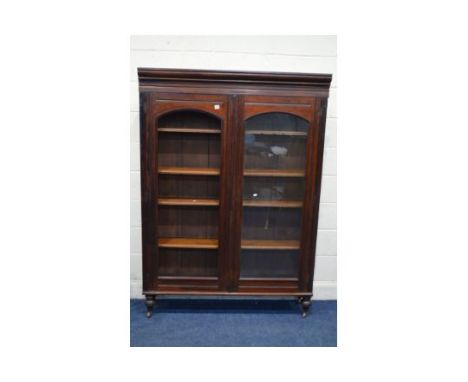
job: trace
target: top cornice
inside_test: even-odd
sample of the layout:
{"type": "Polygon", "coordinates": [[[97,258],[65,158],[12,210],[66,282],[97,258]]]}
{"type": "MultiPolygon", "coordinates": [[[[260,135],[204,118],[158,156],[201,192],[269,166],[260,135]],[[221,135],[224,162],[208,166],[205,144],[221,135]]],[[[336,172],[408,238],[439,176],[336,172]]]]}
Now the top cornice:
{"type": "Polygon", "coordinates": [[[200,82],[205,83],[209,82],[216,83],[244,84],[293,85],[311,86],[316,88],[329,89],[332,78],[331,74],[294,73],[280,72],[256,72],[234,71],[200,70],[178,69],[142,68],[138,68],[138,77],[140,85],[162,82],[200,82]]]}

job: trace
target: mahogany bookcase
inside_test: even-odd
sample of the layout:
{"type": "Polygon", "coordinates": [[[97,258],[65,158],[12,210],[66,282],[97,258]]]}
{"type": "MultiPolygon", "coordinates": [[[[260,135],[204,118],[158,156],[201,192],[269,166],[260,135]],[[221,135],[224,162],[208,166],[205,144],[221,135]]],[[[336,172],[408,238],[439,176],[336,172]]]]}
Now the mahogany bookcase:
{"type": "Polygon", "coordinates": [[[147,314],[150,318],[157,295],[287,296],[296,297],[301,306],[303,316],[307,315],[312,296],[326,113],[331,74],[210,71],[139,68],[142,226],[143,256],[143,293],[146,297],[147,314]]]}

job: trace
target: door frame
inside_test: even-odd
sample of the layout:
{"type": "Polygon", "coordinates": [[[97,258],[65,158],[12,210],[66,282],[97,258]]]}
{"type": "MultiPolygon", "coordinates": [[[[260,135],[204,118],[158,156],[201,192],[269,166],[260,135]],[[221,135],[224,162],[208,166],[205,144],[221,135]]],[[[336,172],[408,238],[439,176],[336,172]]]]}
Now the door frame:
{"type": "Polygon", "coordinates": [[[142,187],[141,192],[143,259],[143,293],[163,291],[170,293],[204,289],[215,292],[227,290],[227,277],[229,245],[227,238],[228,233],[227,206],[229,198],[228,176],[229,127],[228,118],[231,113],[227,96],[220,95],[181,93],[169,93],[151,92],[142,94],[141,105],[140,156],[141,166],[140,170],[142,187]],[[158,120],[163,116],[169,113],[189,110],[210,114],[220,120],[221,124],[220,151],[219,198],[218,215],[218,277],[202,277],[158,276],[158,267],[159,255],[157,226],[158,216],[158,131],[158,120]]]}
{"type": "Polygon", "coordinates": [[[235,185],[233,192],[233,203],[231,225],[233,237],[230,239],[233,244],[230,261],[232,268],[229,282],[235,292],[250,292],[267,293],[273,291],[280,292],[285,294],[299,292],[311,293],[313,280],[317,222],[320,197],[320,186],[322,166],[323,148],[321,143],[324,139],[325,121],[321,121],[323,108],[326,107],[326,100],[309,96],[287,96],[239,95],[236,99],[235,111],[238,118],[231,133],[236,143],[235,161],[237,165],[233,173],[235,185]],[[297,116],[307,121],[309,125],[309,133],[307,137],[304,201],[302,209],[300,247],[297,276],[293,278],[240,278],[241,246],[243,183],[245,121],[254,116],[272,112],[285,113],[297,116]]]}

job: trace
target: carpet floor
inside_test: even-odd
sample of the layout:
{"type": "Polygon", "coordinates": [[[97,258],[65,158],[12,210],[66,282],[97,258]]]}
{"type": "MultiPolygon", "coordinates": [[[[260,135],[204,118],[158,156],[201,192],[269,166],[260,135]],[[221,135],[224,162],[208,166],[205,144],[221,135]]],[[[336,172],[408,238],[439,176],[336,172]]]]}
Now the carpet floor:
{"type": "Polygon", "coordinates": [[[242,299],[232,299],[158,298],[152,316],[149,320],[146,316],[146,309],[143,300],[131,300],[131,327],[130,334],[132,347],[204,347],[213,346],[226,347],[230,346],[279,347],[335,347],[337,343],[337,301],[313,301],[307,318],[301,318],[299,305],[294,300],[242,299]]]}

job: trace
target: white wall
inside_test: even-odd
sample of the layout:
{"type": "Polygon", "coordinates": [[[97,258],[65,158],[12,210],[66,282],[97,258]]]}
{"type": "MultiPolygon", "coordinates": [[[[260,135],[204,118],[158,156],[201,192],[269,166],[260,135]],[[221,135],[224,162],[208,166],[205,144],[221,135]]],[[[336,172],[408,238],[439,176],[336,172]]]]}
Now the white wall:
{"type": "Polygon", "coordinates": [[[139,152],[139,123],[137,67],[185,68],[190,69],[213,69],[326,73],[333,73],[327,118],[321,202],[320,207],[314,294],[314,299],[336,299],[336,258],[337,252],[336,237],[336,184],[337,180],[336,157],[336,138],[337,122],[336,99],[337,82],[336,73],[336,36],[132,36],[131,41],[130,87],[131,93],[131,129],[130,133],[131,143],[131,219],[130,223],[131,237],[130,253],[131,261],[131,297],[140,299],[142,290],[141,259],[142,255],[141,238],[139,152]]]}

